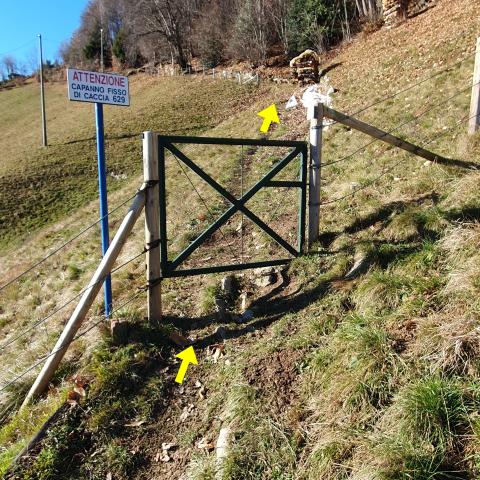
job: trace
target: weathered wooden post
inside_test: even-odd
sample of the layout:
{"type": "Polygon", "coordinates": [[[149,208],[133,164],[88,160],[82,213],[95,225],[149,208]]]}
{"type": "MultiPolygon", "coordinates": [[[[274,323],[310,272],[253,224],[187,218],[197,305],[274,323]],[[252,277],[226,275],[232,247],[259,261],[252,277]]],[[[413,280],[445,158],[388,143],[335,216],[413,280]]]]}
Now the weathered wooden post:
{"type": "Polygon", "coordinates": [[[310,249],[314,243],[318,241],[319,235],[320,190],[321,170],[322,138],[323,121],[324,119],[323,104],[317,103],[308,107],[307,112],[307,117],[310,121],[310,150],[309,173],[309,200],[308,245],[310,249]]]}
{"type": "Polygon", "coordinates": [[[161,283],[160,278],[161,274],[160,263],[160,206],[158,156],[158,136],[154,132],[146,131],[143,135],[143,149],[144,181],[149,187],[146,192],[145,215],[145,247],[147,251],[146,256],[146,270],[148,290],[148,318],[150,322],[155,322],[160,321],[162,316],[161,297],[161,283]]]}
{"type": "Polygon", "coordinates": [[[106,276],[111,272],[112,268],[145,204],[146,195],[148,188],[142,188],[135,197],[127,214],[124,218],[119,228],[112,241],[84,292],[74,311],[70,317],[54,347],[29,391],[23,403],[21,408],[23,408],[29,403],[31,399],[42,393],[47,387],[57,368],[80,327],[89,309],[93,303],[101,287],[106,276]]]}
{"type": "Polygon", "coordinates": [[[476,51],[472,90],[468,132],[470,135],[475,133],[478,129],[480,125],[480,37],[477,38],[476,51]]]}

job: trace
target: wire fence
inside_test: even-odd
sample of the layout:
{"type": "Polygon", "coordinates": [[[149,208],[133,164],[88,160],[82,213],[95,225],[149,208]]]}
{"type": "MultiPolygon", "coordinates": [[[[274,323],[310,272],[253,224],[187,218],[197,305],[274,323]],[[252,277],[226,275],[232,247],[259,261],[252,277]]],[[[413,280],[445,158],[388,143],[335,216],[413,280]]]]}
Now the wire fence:
{"type": "MultiPolygon", "coordinates": [[[[45,347],[49,349],[50,353],[40,355],[39,344],[18,347],[19,342],[26,340],[40,327],[44,327],[60,313],[65,312],[67,308],[93,286],[104,281],[105,277],[94,284],[90,284],[45,315],[28,325],[0,345],[0,356],[17,345],[16,351],[29,350],[35,359],[27,365],[25,361],[18,361],[14,366],[15,371],[8,370],[9,378],[0,384],[0,393],[8,391],[10,387],[19,382],[40,367],[42,363],[58,351],[51,351],[52,336],[46,332],[45,347]]],[[[382,97],[355,111],[350,116],[356,116],[383,103],[393,99],[419,86],[448,72],[472,58],[475,52],[468,54],[460,60],[451,64],[439,71],[395,92],[382,97]]],[[[102,221],[103,217],[98,219],[64,242],[42,258],[0,286],[0,293],[43,265],[46,261],[52,258],[81,237],[102,221]]],[[[355,195],[377,183],[408,159],[405,155],[397,161],[384,164],[380,172],[357,188],[343,195],[322,201],[320,205],[325,206],[337,203],[355,195]]],[[[438,108],[444,106],[472,88],[470,83],[440,102],[430,103],[419,113],[386,132],[392,134],[407,126],[413,129],[418,124],[418,120],[438,108]]],[[[189,73],[235,80],[241,83],[260,82],[260,77],[251,73],[203,70],[189,73]]],[[[210,220],[215,220],[215,214],[205,197],[189,176],[185,168],[175,156],[177,166],[207,212],[210,220]]],[[[427,138],[427,136],[415,143],[425,147],[453,133],[458,126],[471,119],[471,114],[463,115],[453,125],[439,133],[427,138]]],[[[381,139],[376,138],[339,159],[324,163],[323,168],[344,162],[365,151],[381,139]]],[[[105,321],[103,317],[92,316],[83,330],[75,336],[73,342],[82,338],[105,321]]],[[[224,232],[218,229],[235,260],[240,264],[244,257],[243,233],[241,237],[241,259],[237,254],[228,241],[224,232]]],[[[113,310],[113,315],[134,301],[145,291],[146,287],[142,287],[113,310]]],[[[146,254],[149,249],[144,249],[115,268],[111,273],[117,272],[146,254]]],[[[133,200],[132,196],[108,212],[108,217],[133,200]]],[[[244,155],[242,150],[240,169],[241,169],[241,194],[245,187],[243,182],[244,162],[244,155]]],[[[376,157],[380,157],[394,147],[386,146],[376,157]]],[[[277,208],[283,205],[281,201],[277,208]]],[[[241,230],[243,232],[243,218],[241,230]]]]}
{"type": "Polygon", "coordinates": [[[128,203],[132,201],[135,195],[133,195],[112,209],[106,214],[95,221],[83,229],[78,233],[59,246],[54,248],[54,250],[27,268],[0,287],[0,292],[1,292],[11,285],[19,280],[23,277],[37,268],[51,258],[56,255],[76,240],[78,239],[97,225],[104,219],[110,216],[128,203]]]}
{"type": "MultiPolygon", "coordinates": [[[[79,301],[83,294],[95,286],[104,282],[107,275],[81,289],[77,288],[83,280],[82,276],[71,279],[61,291],[49,293],[42,281],[42,277],[48,276],[48,272],[45,268],[45,262],[50,259],[55,258],[57,262],[61,252],[78,239],[83,238],[82,248],[75,250],[80,259],[84,258],[91,244],[85,242],[85,235],[100,223],[102,219],[115,213],[131,202],[137,194],[131,196],[110,210],[107,215],[96,220],[60,245],[55,247],[50,253],[34,263],[0,287],[0,310],[4,340],[0,345],[0,357],[4,366],[0,374],[0,392],[13,383],[12,378],[23,378],[24,374],[18,375],[17,371],[33,361],[34,366],[38,364],[37,360],[47,351],[51,350],[61,327],[72,310],[74,302],[79,301]],[[53,306],[39,318],[31,321],[32,312],[13,305],[9,306],[7,302],[12,303],[11,295],[21,295],[20,301],[25,303],[25,298],[34,288],[43,293],[38,299],[38,304],[32,306],[31,310],[44,311],[52,302],[53,306]],[[79,290],[67,300],[55,305],[56,299],[63,299],[67,290],[72,291],[79,290]],[[28,283],[24,283],[24,278],[33,272],[37,274],[28,283]],[[7,293],[8,288],[8,295],[2,299],[1,295],[7,293]],[[14,290],[15,283],[19,284],[14,290]],[[9,328],[10,323],[14,328],[9,328]]],[[[150,250],[144,247],[143,250],[117,265],[109,274],[114,274],[145,255],[150,250]]],[[[65,271],[68,263],[60,267],[65,271]]],[[[123,282],[119,277],[115,284],[123,282]]],[[[28,372],[35,368],[28,367],[28,372]]]]}

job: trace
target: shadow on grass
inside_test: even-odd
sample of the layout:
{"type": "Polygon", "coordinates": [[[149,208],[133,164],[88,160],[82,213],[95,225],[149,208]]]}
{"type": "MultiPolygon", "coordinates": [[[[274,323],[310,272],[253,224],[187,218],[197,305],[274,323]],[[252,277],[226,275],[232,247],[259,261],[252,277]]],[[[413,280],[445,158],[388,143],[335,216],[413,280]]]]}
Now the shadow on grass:
{"type": "Polygon", "coordinates": [[[394,201],[381,206],[373,212],[355,220],[349,225],[345,227],[343,231],[331,232],[323,232],[319,238],[319,242],[323,248],[328,248],[339,235],[344,234],[354,234],[364,230],[380,222],[384,222],[383,229],[390,223],[392,214],[398,214],[404,211],[411,206],[419,206],[426,202],[432,202],[433,206],[437,204],[440,198],[438,193],[432,192],[409,200],[394,201]]]}

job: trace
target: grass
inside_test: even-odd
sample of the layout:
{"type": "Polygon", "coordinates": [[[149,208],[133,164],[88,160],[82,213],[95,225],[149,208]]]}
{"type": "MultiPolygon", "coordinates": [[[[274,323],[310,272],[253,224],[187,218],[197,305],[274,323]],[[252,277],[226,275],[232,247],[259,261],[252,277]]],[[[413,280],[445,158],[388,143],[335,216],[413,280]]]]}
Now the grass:
{"type": "MultiPolygon", "coordinates": [[[[479,383],[480,379],[478,330],[480,323],[478,248],[480,244],[478,173],[468,167],[432,164],[375,142],[353,158],[322,168],[322,199],[347,198],[321,207],[321,239],[310,254],[293,261],[287,273],[290,283],[272,295],[254,288],[248,271],[239,279],[240,289],[249,291],[256,317],[242,324],[222,324],[228,335],[224,343],[215,332],[220,322],[211,315],[220,277],[167,280],[161,286],[167,319],[197,341],[199,366],[189,371],[188,382],[173,394],[174,352],[164,343],[169,331],[143,324],[140,304],[122,316],[134,325],[134,338],[120,346],[106,339],[93,350],[88,340],[80,347],[69,364],[93,379],[85,403],[52,432],[41,453],[22,472],[34,478],[57,478],[79,454],[85,460],[74,466],[72,478],[105,478],[110,471],[116,478],[162,478],[187,472],[192,479],[306,480],[377,479],[384,480],[478,478],[480,471],[479,383]],[[196,447],[202,438],[214,443],[223,427],[231,428],[230,452],[222,464],[213,451],[196,447]],[[167,441],[178,444],[178,457],[164,465],[154,459],[160,444],[167,441]],[[354,278],[344,277],[360,258],[365,266],[354,278]],[[183,422],[174,422],[192,402],[195,412],[183,422]],[[133,433],[125,423],[144,421],[133,433]],[[214,361],[211,353],[223,347],[223,354],[214,361]],[[195,386],[197,380],[205,389],[201,396],[195,386]],[[147,447],[139,454],[136,441],[147,447]]],[[[451,0],[394,29],[376,32],[342,49],[329,76],[337,90],[333,108],[350,113],[378,97],[401,89],[464,57],[473,47],[479,24],[471,1],[451,0]]],[[[200,133],[217,136],[256,136],[258,105],[288,100],[294,88],[266,86],[257,91],[223,83],[216,105],[218,82],[183,79],[171,81],[140,77],[133,82],[135,115],[109,110],[110,157],[116,172],[127,173],[127,180],[110,182],[112,205],[138,183],[133,161],[140,157],[138,142],[126,136],[149,127],[172,133],[200,133]],[[185,130],[187,116],[193,130],[185,130]]],[[[39,316],[62,301],[53,291],[72,292],[71,279],[84,282],[98,260],[98,233],[69,250],[64,260],[38,271],[40,289],[32,277],[5,291],[0,319],[8,336],[32,313],[39,316]]],[[[202,202],[172,156],[168,157],[169,248],[176,254],[227,207],[220,198],[190,172],[189,177],[206,202],[202,202]]],[[[444,100],[469,83],[473,63],[471,59],[357,116],[388,131],[444,100]]],[[[441,133],[449,133],[428,145],[432,150],[457,161],[478,163],[479,134],[468,139],[457,120],[469,109],[467,92],[434,109],[396,133],[421,144],[441,133]]],[[[237,196],[241,194],[239,171],[243,168],[244,190],[269,169],[278,154],[267,149],[243,150],[201,145],[184,151],[237,196]]],[[[57,160],[77,152],[80,165],[87,166],[93,147],[92,128],[71,129],[77,119],[90,120],[90,109],[78,105],[73,116],[59,100],[57,123],[69,144],[52,134],[52,155],[31,148],[33,137],[23,140],[45,172],[57,160]]],[[[295,235],[294,201],[297,193],[267,189],[248,206],[286,235],[295,235]]],[[[190,262],[229,261],[240,244],[239,218],[233,219],[190,262]]],[[[63,239],[62,228],[72,235],[95,210],[86,203],[88,188],[81,185],[74,206],[85,205],[59,226],[48,225],[32,239],[43,249],[63,239]]],[[[340,160],[370,140],[337,124],[324,131],[323,161],[340,160]]],[[[7,449],[2,452],[3,469],[36,427],[15,415],[1,430],[7,449]]],[[[305,138],[304,110],[279,111],[283,122],[271,137],[305,138]]],[[[144,282],[141,261],[113,276],[119,301],[144,282]]],[[[244,254],[254,259],[280,252],[248,224],[244,232],[244,254]]],[[[12,236],[6,242],[19,259],[31,259],[33,244],[14,249],[26,223],[21,217],[12,223],[12,236]]],[[[143,231],[135,231],[120,261],[124,261],[143,247],[143,231]]],[[[36,204],[33,210],[39,226],[62,214],[53,202],[42,218],[36,204]]],[[[5,147],[17,152],[6,169],[21,163],[22,144],[5,147]]],[[[28,418],[41,418],[45,402],[33,405],[28,418]]],[[[34,102],[33,86],[26,86],[24,101],[34,102]]],[[[293,164],[280,178],[295,178],[297,170],[293,164]]],[[[38,188],[44,199],[52,198],[39,180],[38,188]]],[[[57,333],[52,329],[45,334],[45,344],[57,333]]],[[[16,353],[11,350],[5,361],[12,364],[16,353]]],[[[18,263],[6,259],[5,270],[18,263]]],[[[7,101],[19,101],[18,90],[7,101]]],[[[51,96],[59,86],[51,85],[51,96]]]]}

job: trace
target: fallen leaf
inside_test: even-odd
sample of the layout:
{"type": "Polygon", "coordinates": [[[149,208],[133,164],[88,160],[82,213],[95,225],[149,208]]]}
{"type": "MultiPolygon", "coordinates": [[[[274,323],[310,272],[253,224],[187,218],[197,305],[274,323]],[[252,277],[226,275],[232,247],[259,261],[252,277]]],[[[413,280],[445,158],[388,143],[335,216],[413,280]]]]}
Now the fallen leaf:
{"type": "Polygon", "coordinates": [[[78,403],[81,397],[80,396],[76,391],[72,390],[68,392],[67,397],[67,403],[68,403],[73,406],[79,405],[78,404],[78,403]]]}
{"type": "Polygon", "coordinates": [[[203,437],[198,443],[197,441],[197,445],[196,445],[198,449],[205,449],[208,451],[212,451],[215,447],[212,441],[208,440],[208,438],[207,437],[203,437]]]}
{"type": "Polygon", "coordinates": [[[86,396],[86,392],[84,388],[81,386],[76,385],[74,388],[74,392],[76,392],[80,397],[84,397],[86,396]]]}
{"type": "Polygon", "coordinates": [[[175,448],[178,446],[174,443],[162,443],[162,450],[165,451],[167,451],[175,448]]]}

